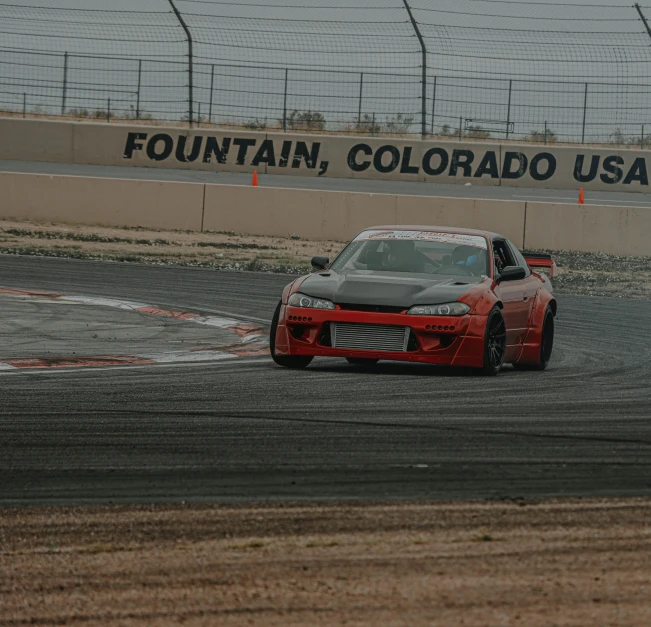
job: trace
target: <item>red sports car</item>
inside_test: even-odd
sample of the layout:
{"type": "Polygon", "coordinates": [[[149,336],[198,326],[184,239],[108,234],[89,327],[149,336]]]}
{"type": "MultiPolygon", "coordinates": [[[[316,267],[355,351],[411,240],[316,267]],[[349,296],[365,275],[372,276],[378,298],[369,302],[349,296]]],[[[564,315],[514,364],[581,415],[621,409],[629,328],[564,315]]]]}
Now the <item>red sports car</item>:
{"type": "Polygon", "coordinates": [[[317,356],[342,357],[355,364],[372,365],[383,359],[477,368],[489,375],[496,375],[505,363],[513,364],[516,368],[542,370],[547,366],[552,352],[557,305],[548,275],[555,276],[556,266],[550,255],[523,254],[505,237],[491,232],[426,226],[377,226],[365,230],[347,245],[331,264],[327,257],[314,257],[311,262],[316,272],[295,280],[285,288],[273,317],[270,339],[271,354],[277,364],[291,368],[304,368],[317,356]]]}

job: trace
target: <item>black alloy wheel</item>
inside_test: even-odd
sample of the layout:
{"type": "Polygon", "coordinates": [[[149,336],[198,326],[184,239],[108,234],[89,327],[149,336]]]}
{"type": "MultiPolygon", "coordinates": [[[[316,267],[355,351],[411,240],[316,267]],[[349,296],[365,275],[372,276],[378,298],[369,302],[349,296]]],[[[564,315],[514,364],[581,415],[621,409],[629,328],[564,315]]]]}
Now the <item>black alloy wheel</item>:
{"type": "Polygon", "coordinates": [[[279,302],[273,316],[270,331],[270,353],[275,363],[281,366],[293,369],[301,369],[307,367],[314,358],[310,356],[275,355],[275,339],[280,313],[282,302],[279,302]]]}
{"type": "Polygon", "coordinates": [[[491,311],[487,320],[484,344],[484,364],[482,370],[483,374],[491,376],[497,375],[500,371],[504,361],[506,350],[506,329],[504,319],[501,310],[496,306],[491,311]]]}
{"type": "Polygon", "coordinates": [[[346,360],[351,364],[361,366],[371,366],[376,365],[379,361],[379,359],[363,358],[355,358],[347,357],[346,360]]]}

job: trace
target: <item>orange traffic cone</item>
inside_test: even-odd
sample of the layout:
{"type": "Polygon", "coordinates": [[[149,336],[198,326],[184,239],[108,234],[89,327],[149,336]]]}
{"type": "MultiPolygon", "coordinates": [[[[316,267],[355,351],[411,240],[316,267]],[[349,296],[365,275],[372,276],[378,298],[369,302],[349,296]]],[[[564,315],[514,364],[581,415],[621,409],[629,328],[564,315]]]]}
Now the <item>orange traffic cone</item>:
{"type": "Polygon", "coordinates": [[[254,171],[251,185],[255,187],[259,186],[258,177],[257,171],[254,171]]]}
{"type": "Polygon", "coordinates": [[[580,188],[578,200],[578,204],[582,205],[585,201],[584,190],[583,188],[580,188]]]}

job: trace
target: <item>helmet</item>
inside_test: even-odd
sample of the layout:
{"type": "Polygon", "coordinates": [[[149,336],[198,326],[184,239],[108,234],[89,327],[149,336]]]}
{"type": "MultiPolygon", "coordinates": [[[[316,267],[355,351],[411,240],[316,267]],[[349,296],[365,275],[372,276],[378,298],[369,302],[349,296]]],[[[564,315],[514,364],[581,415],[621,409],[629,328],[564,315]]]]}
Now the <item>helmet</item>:
{"type": "Polygon", "coordinates": [[[385,268],[389,269],[402,267],[405,263],[409,261],[410,257],[415,251],[415,242],[411,240],[391,240],[384,243],[383,258],[383,264],[385,268]]]}

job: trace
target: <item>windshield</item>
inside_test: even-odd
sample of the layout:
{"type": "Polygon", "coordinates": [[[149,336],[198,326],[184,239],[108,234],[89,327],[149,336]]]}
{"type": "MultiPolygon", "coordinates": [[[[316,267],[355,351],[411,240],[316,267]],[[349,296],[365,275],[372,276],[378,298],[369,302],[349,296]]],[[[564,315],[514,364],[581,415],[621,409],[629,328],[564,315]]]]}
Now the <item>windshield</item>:
{"type": "Polygon", "coordinates": [[[393,272],[448,275],[457,276],[477,276],[488,275],[488,252],[486,239],[479,236],[421,231],[388,231],[366,231],[357,236],[342,252],[332,264],[331,269],[337,272],[352,270],[386,271],[393,272]]]}

